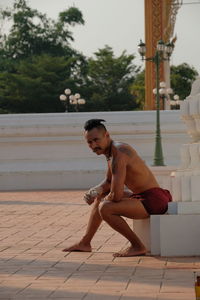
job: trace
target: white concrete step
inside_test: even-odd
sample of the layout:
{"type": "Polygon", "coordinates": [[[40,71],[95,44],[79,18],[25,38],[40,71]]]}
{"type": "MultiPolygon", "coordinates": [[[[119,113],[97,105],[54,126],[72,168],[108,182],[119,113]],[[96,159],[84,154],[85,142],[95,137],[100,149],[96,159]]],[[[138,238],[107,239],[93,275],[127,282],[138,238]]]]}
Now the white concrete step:
{"type": "Polygon", "coordinates": [[[34,171],[36,172],[31,171],[15,172],[10,173],[10,172],[0,173],[0,191],[15,190],[37,190],[37,189],[41,190],[50,189],[48,190],[57,189],[87,189],[95,185],[99,182],[101,182],[104,177],[105,172],[101,170],[57,170],[53,171],[49,170],[50,171],[44,170],[46,171],[34,171]]]}
{"type": "Polygon", "coordinates": [[[151,215],[149,219],[139,220],[133,220],[133,229],[134,231],[142,241],[148,250],[152,255],[169,256],[200,256],[200,215],[194,214],[171,215],[165,214],[167,215],[151,215]]]}
{"type": "Polygon", "coordinates": [[[200,215],[194,214],[190,214],[186,215],[184,214],[182,215],[152,215],[150,219],[150,227],[151,249],[151,254],[155,255],[168,256],[200,256],[200,215]]]}
{"type": "Polygon", "coordinates": [[[168,208],[168,214],[172,215],[179,214],[177,215],[194,214],[199,214],[200,216],[200,201],[188,201],[184,202],[173,202],[169,203],[168,208]]]}

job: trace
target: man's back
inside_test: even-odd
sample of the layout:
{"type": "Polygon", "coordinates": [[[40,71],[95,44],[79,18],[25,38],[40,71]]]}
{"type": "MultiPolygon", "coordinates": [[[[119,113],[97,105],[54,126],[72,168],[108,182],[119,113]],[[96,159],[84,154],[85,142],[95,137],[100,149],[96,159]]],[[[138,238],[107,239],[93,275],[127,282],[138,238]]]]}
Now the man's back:
{"type": "Polygon", "coordinates": [[[158,187],[160,187],[159,186],[154,176],[151,171],[146,165],[145,163],[131,146],[127,144],[117,142],[113,142],[113,156],[112,165],[110,165],[110,168],[112,175],[114,170],[115,166],[119,161],[123,161],[126,166],[126,175],[124,184],[132,191],[135,193],[140,193],[151,188],[158,187]]]}

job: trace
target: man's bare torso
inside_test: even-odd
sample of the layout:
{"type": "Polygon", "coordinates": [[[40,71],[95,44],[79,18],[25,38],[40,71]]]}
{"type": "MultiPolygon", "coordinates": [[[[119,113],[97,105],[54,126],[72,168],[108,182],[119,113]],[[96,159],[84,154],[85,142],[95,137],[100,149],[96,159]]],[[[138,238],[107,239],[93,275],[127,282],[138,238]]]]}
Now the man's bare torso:
{"type": "Polygon", "coordinates": [[[158,187],[160,187],[159,186],[154,176],[143,160],[139,157],[137,153],[132,147],[127,144],[117,142],[113,142],[112,147],[112,160],[108,161],[108,167],[110,171],[109,173],[112,175],[114,171],[115,167],[115,165],[117,165],[119,160],[123,160],[126,165],[126,173],[125,180],[124,184],[132,191],[135,193],[140,193],[151,188],[158,187]]]}

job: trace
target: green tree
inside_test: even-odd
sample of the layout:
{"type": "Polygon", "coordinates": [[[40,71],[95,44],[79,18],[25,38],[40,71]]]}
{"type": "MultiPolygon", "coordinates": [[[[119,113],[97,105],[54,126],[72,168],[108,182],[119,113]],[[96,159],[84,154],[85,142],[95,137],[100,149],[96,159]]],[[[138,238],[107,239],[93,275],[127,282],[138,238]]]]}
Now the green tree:
{"type": "MultiPolygon", "coordinates": [[[[198,74],[198,73],[194,68],[190,66],[186,63],[184,63],[177,66],[171,66],[171,73],[170,77],[171,81],[171,86],[173,90],[174,94],[178,94],[181,100],[184,100],[190,93],[192,84],[198,74]]],[[[135,100],[141,110],[142,109],[144,108],[145,94],[145,72],[143,69],[143,71],[137,74],[135,80],[132,85],[131,87],[131,91],[134,96],[135,96],[135,100]]]]}
{"type": "Polygon", "coordinates": [[[30,59],[21,60],[19,63],[15,65],[15,72],[4,71],[0,75],[0,105],[1,109],[0,113],[33,113],[65,111],[65,106],[59,101],[59,96],[67,86],[68,87],[78,92],[82,93],[80,86],[82,86],[84,79],[84,74],[86,71],[87,62],[79,59],[79,68],[77,69],[77,58],[72,57],[68,59],[65,57],[53,57],[47,54],[45,54],[38,56],[34,56],[30,59]]]}
{"type": "Polygon", "coordinates": [[[0,90],[0,97],[1,107],[6,112],[18,113],[41,112],[47,112],[64,111],[64,108],[59,100],[59,93],[65,88],[67,84],[70,84],[70,80],[66,80],[66,78],[70,78],[70,74],[66,74],[66,70],[71,71],[70,65],[71,61],[67,60],[63,57],[54,57],[44,54],[45,55],[33,57],[31,61],[23,60],[18,64],[15,73],[7,72],[1,73],[0,78],[1,85],[0,90]]]}
{"type": "Polygon", "coordinates": [[[0,113],[46,112],[62,111],[66,110],[59,100],[59,96],[67,86],[68,87],[80,93],[80,86],[85,83],[85,78],[87,71],[87,62],[84,56],[70,46],[70,42],[74,39],[68,27],[78,24],[85,24],[81,13],[77,8],[72,7],[60,13],[56,22],[28,6],[25,0],[15,0],[13,9],[8,9],[0,12],[0,17],[5,21],[11,20],[12,24],[10,31],[7,35],[1,32],[0,43],[0,106],[1,108],[0,113]]]}
{"type": "Polygon", "coordinates": [[[145,79],[145,72],[144,70],[137,74],[134,82],[131,86],[131,91],[135,98],[135,100],[138,106],[138,109],[142,110],[144,109],[145,99],[145,83],[144,85],[145,79]]]}
{"type": "Polygon", "coordinates": [[[115,57],[112,48],[108,46],[104,48],[95,53],[95,57],[89,59],[88,66],[88,80],[87,84],[89,88],[90,93],[87,105],[88,110],[103,110],[107,111],[112,110],[132,110],[136,108],[136,104],[133,97],[130,92],[130,86],[134,79],[138,69],[133,63],[134,55],[129,55],[124,51],[119,57],[115,57]]]}
{"type": "Polygon", "coordinates": [[[174,92],[174,94],[178,94],[181,100],[183,100],[190,94],[191,90],[191,86],[196,77],[197,77],[198,73],[195,69],[195,68],[190,66],[186,63],[184,63],[177,66],[171,66],[171,86],[174,92]]]}
{"type": "Polygon", "coordinates": [[[61,56],[65,55],[69,56],[74,53],[69,43],[74,40],[71,31],[69,30],[69,26],[74,26],[77,24],[85,24],[81,13],[77,8],[73,7],[60,13],[57,22],[49,18],[44,14],[42,14],[36,10],[29,7],[25,0],[15,0],[13,8],[1,11],[0,13],[1,19],[5,22],[10,20],[12,24],[10,31],[7,35],[1,31],[0,36],[1,43],[0,46],[2,55],[7,58],[17,59],[26,58],[35,55],[39,55],[43,53],[48,53],[52,55],[61,56]]]}

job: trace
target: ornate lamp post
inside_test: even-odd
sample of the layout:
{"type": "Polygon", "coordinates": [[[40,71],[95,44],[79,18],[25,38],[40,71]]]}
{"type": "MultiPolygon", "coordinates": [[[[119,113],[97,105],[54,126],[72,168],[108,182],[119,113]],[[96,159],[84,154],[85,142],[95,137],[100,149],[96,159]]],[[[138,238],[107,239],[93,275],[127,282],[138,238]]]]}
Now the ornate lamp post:
{"type": "Polygon", "coordinates": [[[76,112],[80,111],[79,110],[79,105],[83,105],[87,102],[83,99],[82,99],[79,93],[77,93],[74,95],[71,94],[71,90],[69,89],[65,89],[64,94],[65,92],[65,94],[60,95],[60,100],[65,103],[66,107],[66,112],[69,112],[69,104],[74,105],[75,107],[76,112]]]}
{"type": "Polygon", "coordinates": [[[76,112],[80,111],[79,110],[79,105],[84,105],[86,103],[85,99],[82,99],[79,93],[74,94],[76,95],[72,95],[72,98],[70,100],[70,104],[74,105],[75,107],[76,112]]]}
{"type": "Polygon", "coordinates": [[[67,89],[64,90],[64,93],[66,94],[61,94],[59,98],[60,98],[60,101],[64,103],[66,107],[66,112],[69,112],[69,103],[71,95],[71,90],[67,88],[67,89]]]}
{"type": "Polygon", "coordinates": [[[145,44],[141,40],[138,46],[138,50],[142,58],[142,60],[150,61],[154,63],[156,68],[156,135],[155,146],[154,161],[153,165],[156,166],[164,166],[164,160],[163,156],[161,139],[160,120],[160,106],[159,85],[159,70],[160,64],[162,61],[169,60],[171,55],[173,51],[174,46],[173,43],[169,43],[165,44],[161,39],[159,42],[158,40],[156,51],[154,56],[152,57],[145,57],[146,52],[146,48],[145,44]]]}
{"type": "MultiPolygon", "coordinates": [[[[169,104],[170,102],[170,95],[173,94],[173,90],[172,88],[168,88],[166,87],[166,83],[163,81],[159,83],[160,88],[159,89],[159,95],[162,100],[163,109],[164,107],[165,109],[166,101],[164,100],[167,100],[169,104]]],[[[153,90],[153,94],[155,95],[157,94],[157,90],[155,87],[153,90]]]]}
{"type": "Polygon", "coordinates": [[[170,101],[170,106],[172,110],[176,109],[180,109],[180,104],[179,95],[175,94],[173,98],[174,99],[170,101]]]}

